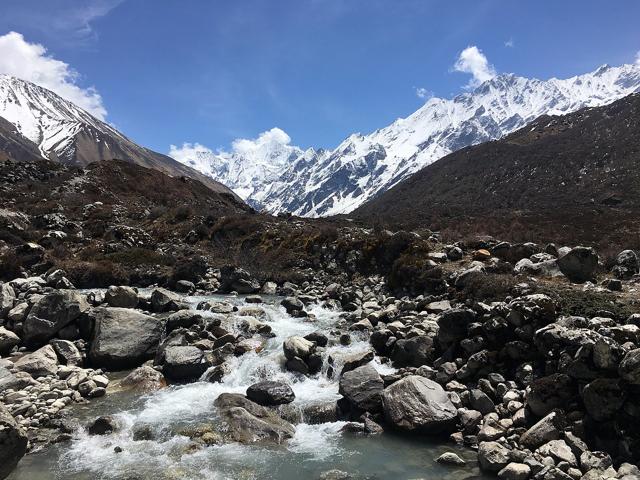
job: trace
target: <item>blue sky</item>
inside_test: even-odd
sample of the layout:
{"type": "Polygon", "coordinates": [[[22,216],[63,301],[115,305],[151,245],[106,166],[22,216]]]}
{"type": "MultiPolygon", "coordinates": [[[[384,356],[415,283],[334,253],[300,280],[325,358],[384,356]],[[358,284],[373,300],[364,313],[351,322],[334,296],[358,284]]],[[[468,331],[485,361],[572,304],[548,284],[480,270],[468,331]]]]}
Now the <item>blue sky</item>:
{"type": "Polygon", "coordinates": [[[48,50],[40,55],[66,64],[65,81],[98,96],[108,120],[139,143],[165,153],[171,144],[198,142],[213,148],[227,148],[236,137],[252,138],[275,126],[287,132],[295,145],[332,148],[353,131],[370,132],[416,110],[424,101],[419,92],[448,97],[461,92],[471,77],[452,68],[461,52],[470,45],[478,46],[496,71],[543,78],[571,76],[593,70],[601,64],[632,63],[640,48],[639,1],[539,0],[532,2],[501,0],[437,1],[417,0],[191,0],[2,0],[0,7],[0,36],[12,31],[22,34],[24,42],[41,45],[48,50]]]}

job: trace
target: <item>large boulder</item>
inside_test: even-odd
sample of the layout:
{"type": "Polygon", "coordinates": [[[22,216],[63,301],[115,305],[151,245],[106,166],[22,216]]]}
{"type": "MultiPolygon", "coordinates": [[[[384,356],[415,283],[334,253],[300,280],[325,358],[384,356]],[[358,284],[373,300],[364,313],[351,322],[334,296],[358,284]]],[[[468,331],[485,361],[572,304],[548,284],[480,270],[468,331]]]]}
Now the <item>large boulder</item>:
{"type": "Polygon", "coordinates": [[[618,278],[623,279],[629,278],[639,271],[640,263],[637,254],[632,250],[624,250],[617,255],[616,260],[616,264],[613,268],[613,272],[618,278]]]}
{"type": "Polygon", "coordinates": [[[72,290],[57,290],[39,298],[32,307],[24,322],[24,335],[23,340],[30,346],[42,345],[52,338],[62,329],[78,319],[90,308],[85,295],[72,290]]]}
{"type": "Polygon", "coordinates": [[[499,443],[494,441],[488,441],[486,442],[480,442],[478,450],[478,459],[481,469],[484,471],[496,473],[500,471],[509,464],[510,452],[506,447],[499,443]]]}
{"type": "Polygon", "coordinates": [[[155,318],[132,309],[112,307],[94,309],[95,326],[89,352],[89,359],[94,366],[107,368],[111,370],[133,368],[154,357],[159,343],[163,327],[163,322],[155,318]]]}
{"type": "Polygon", "coordinates": [[[594,380],[585,386],[582,392],[583,402],[588,413],[597,421],[605,421],[611,419],[623,407],[626,397],[626,393],[619,379],[605,378],[599,378],[594,380]]]}
{"type": "Polygon", "coordinates": [[[281,444],[295,435],[295,427],[281,418],[272,411],[254,402],[239,394],[223,393],[214,402],[222,421],[225,434],[229,440],[244,443],[264,443],[281,444]]]}
{"type": "Polygon", "coordinates": [[[110,307],[132,308],[136,308],[139,300],[138,293],[134,288],[127,286],[110,286],[105,294],[105,301],[110,307]]]}
{"type": "Polygon", "coordinates": [[[165,312],[174,310],[178,310],[181,302],[181,299],[179,295],[163,288],[155,288],[151,295],[151,304],[154,312],[165,312]]]}
{"type": "Polygon", "coordinates": [[[30,354],[25,355],[17,360],[14,365],[16,370],[28,373],[35,378],[41,376],[55,375],[59,367],[58,358],[54,349],[51,345],[47,345],[30,354]]]}
{"type": "Polygon", "coordinates": [[[14,290],[9,283],[0,283],[0,319],[4,317],[13,307],[16,299],[16,295],[14,290]]]}
{"type": "Polygon", "coordinates": [[[469,324],[475,321],[476,315],[472,310],[466,309],[451,309],[441,314],[438,321],[439,328],[437,337],[440,344],[446,346],[459,341],[467,337],[467,331],[469,324]]]}
{"type": "Polygon", "coordinates": [[[390,356],[395,367],[405,367],[409,366],[418,367],[429,363],[433,358],[434,349],[433,346],[433,339],[429,336],[422,335],[396,341],[390,356]]]}
{"type": "Polygon", "coordinates": [[[70,366],[82,366],[83,360],[80,352],[74,343],[66,340],[54,339],[50,343],[53,347],[60,361],[64,364],[70,366]]]}
{"type": "Polygon", "coordinates": [[[163,372],[166,378],[176,381],[181,381],[197,379],[206,371],[209,365],[205,358],[203,351],[194,346],[171,346],[165,349],[164,358],[163,372]]]}
{"type": "Polygon", "coordinates": [[[220,269],[220,291],[226,293],[235,291],[241,294],[246,294],[257,293],[260,289],[260,285],[246,270],[231,266],[225,266],[220,269]]]}
{"type": "Polygon", "coordinates": [[[120,386],[126,389],[136,390],[142,392],[148,392],[160,389],[167,385],[164,377],[162,373],[149,366],[145,365],[135,369],[121,381],[120,386]]]}
{"type": "Polygon", "coordinates": [[[581,283],[587,281],[592,280],[598,265],[598,256],[594,249],[590,247],[579,246],[572,249],[567,253],[558,259],[558,265],[562,273],[571,281],[581,283]]]}
{"type": "Polygon", "coordinates": [[[455,423],[457,416],[457,411],[446,393],[439,384],[424,377],[412,375],[404,378],[394,383],[385,389],[382,394],[382,401],[385,417],[389,424],[401,430],[421,432],[431,434],[449,430],[455,423]]]}
{"type": "Polygon", "coordinates": [[[559,439],[566,424],[566,420],[563,414],[558,411],[555,411],[550,413],[527,430],[520,438],[520,443],[524,446],[532,450],[550,441],[559,439]]]}
{"type": "Polygon", "coordinates": [[[527,396],[526,401],[528,406],[535,415],[541,417],[546,415],[556,408],[566,408],[570,401],[576,397],[577,388],[572,378],[565,374],[559,373],[537,379],[530,383],[527,389],[527,396]]]}
{"type": "Polygon", "coordinates": [[[339,393],[345,397],[351,405],[358,409],[373,412],[381,411],[382,405],[382,399],[381,395],[384,389],[384,382],[374,367],[368,364],[342,374],[339,384],[339,393]]]}
{"type": "Polygon", "coordinates": [[[22,372],[13,373],[4,367],[0,366],[0,393],[1,393],[8,389],[19,390],[31,385],[33,385],[37,383],[28,373],[22,372]]]}
{"type": "Polygon", "coordinates": [[[640,349],[634,349],[627,353],[620,364],[618,370],[619,375],[627,382],[634,385],[640,385],[640,349]]]}
{"type": "Polygon", "coordinates": [[[283,351],[287,360],[291,360],[297,357],[304,360],[308,358],[315,350],[315,343],[308,340],[300,336],[291,336],[286,339],[283,344],[283,351]]]}
{"type": "Polygon", "coordinates": [[[13,332],[3,327],[0,327],[0,357],[8,355],[14,347],[20,343],[20,338],[13,332]]]}
{"type": "Polygon", "coordinates": [[[291,403],[295,398],[295,394],[289,385],[283,382],[275,381],[262,381],[249,386],[246,393],[247,398],[261,405],[267,406],[271,406],[291,403]]]}
{"type": "Polygon", "coordinates": [[[5,478],[10,474],[27,451],[28,440],[26,435],[16,422],[10,412],[0,402],[0,480],[5,478]]]}

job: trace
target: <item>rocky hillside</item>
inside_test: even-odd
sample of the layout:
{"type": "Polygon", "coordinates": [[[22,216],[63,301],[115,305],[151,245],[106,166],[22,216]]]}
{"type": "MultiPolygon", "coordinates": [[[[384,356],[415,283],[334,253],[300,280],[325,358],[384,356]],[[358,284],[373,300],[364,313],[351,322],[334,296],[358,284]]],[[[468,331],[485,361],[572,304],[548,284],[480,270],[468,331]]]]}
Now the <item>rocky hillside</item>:
{"type": "Polygon", "coordinates": [[[541,115],[563,115],[582,108],[605,105],[632,93],[640,91],[640,69],[637,65],[605,66],[592,72],[570,78],[541,80],[504,74],[486,81],[473,90],[450,99],[431,98],[417,111],[369,134],[352,134],[333,150],[305,150],[289,145],[290,138],[283,132],[274,136],[273,131],[262,134],[249,151],[240,147],[232,154],[200,148],[172,149],[174,157],[231,187],[253,204],[270,212],[287,211],[297,215],[314,217],[348,213],[442,157],[461,148],[501,138],[526,125],[541,115]],[[278,167],[258,169],[252,167],[256,161],[278,167]],[[263,142],[265,135],[273,141],[263,142]]]}
{"type": "Polygon", "coordinates": [[[8,159],[33,161],[41,158],[37,145],[16,132],[13,124],[0,117],[0,160],[8,159]]]}
{"type": "Polygon", "coordinates": [[[421,225],[437,229],[451,228],[465,234],[480,233],[504,236],[524,234],[515,230],[517,223],[529,231],[531,241],[543,234],[548,239],[570,237],[575,241],[618,244],[634,241],[632,233],[640,214],[640,174],[637,169],[640,162],[640,95],[631,95],[608,106],[589,108],[564,116],[544,116],[503,139],[458,151],[425,168],[407,180],[358,209],[353,216],[394,225],[416,226],[421,225]]]}
{"type": "MultiPolygon", "coordinates": [[[[7,123],[13,124],[14,133],[37,145],[41,157],[60,162],[68,165],[85,166],[93,162],[104,160],[121,159],[146,167],[153,168],[173,176],[185,176],[197,179],[215,191],[230,193],[228,189],[218,182],[182,164],[167,156],[147,149],[136,144],[110,125],[94,117],[79,107],[48,90],[29,82],[4,74],[0,74],[0,115],[3,119],[4,128],[8,128],[7,123]]],[[[16,156],[15,160],[32,159],[28,157],[16,156]]]]}

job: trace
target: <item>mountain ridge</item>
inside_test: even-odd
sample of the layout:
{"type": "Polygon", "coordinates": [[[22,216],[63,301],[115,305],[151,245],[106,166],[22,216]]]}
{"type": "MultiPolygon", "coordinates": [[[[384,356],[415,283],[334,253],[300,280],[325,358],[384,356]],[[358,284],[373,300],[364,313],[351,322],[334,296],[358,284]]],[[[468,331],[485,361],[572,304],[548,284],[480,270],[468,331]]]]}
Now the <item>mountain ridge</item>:
{"type": "MultiPolygon", "coordinates": [[[[566,114],[582,108],[603,105],[640,90],[640,65],[624,65],[617,67],[604,65],[592,72],[566,79],[552,78],[548,80],[530,79],[511,74],[502,74],[484,82],[470,92],[464,92],[451,99],[431,98],[417,111],[369,134],[353,133],[332,151],[309,149],[305,150],[286,144],[294,154],[277,178],[255,178],[247,187],[247,179],[242,186],[241,196],[258,208],[274,213],[287,211],[297,215],[314,217],[348,213],[382,192],[387,190],[436,160],[463,147],[501,138],[545,114],[566,114]]],[[[233,189],[238,187],[232,175],[226,175],[222,167],[213,172],[207,172],[233,189]]],[[[219,165],[231,165],[226,152],[216,153],[209,150],[209,162],[219,165]]],[[[189,156],[177,159],[206,173],[208,159],[202,154],[197,163],[189,163],[189,156]]],[[[243,159],[235,152],[233,162],[236,166],[243,159]]]]}
{"type": "Polygon", "coordinates": [[[182,164],[167,156],[138,145],[110,125],[96,118],[78,106],[43,87],[7,74],[0,74],[0,117],[13,126],[18,134],[36,145],[41,157],[68,165],[85,166],[96,161],[116,159],[123,159],[142,166],[156,169],[172,176],[187,176],[200,181],[216,192],[229,194],[236,196],[231,190],[218,182],[182,164]]]}

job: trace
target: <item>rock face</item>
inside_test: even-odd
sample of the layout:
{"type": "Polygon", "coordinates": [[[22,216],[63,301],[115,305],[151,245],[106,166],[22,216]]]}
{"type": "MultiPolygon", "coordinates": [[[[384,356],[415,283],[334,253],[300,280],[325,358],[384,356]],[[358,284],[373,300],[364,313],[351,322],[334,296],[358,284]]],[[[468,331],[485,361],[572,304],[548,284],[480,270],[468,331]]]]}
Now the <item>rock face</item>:
{"type": "Polygon", "coordinates": [[[344,373],[340,379],[339,388],[339,393],[349,401],[351,405],[359,409],[371,412],[377,412],[381,410],[382,406],[382,400],[381,395],[384,388],[384,382],[373,366],[369,365],[364,365],[348,372],[344,373]]]}
{"type": "Polygon", "coordinates": [[[89,309],[89,305],[84,295],[72,290],[57,290],[42,297],[33,305],[24,323],[24,340],[28,345],[35,346],[41,345],[45,343],[62,329],[76,320],[89,309]]]}
{"type": "Polygon", "coordinates": [[[295,399],[295,395],[290,386],[283,382],[271,381],[264,381],[251,385],[247,390],[247,398],[261,405],[270,406],[291,403],[295,399]]]}
{"type": "Polygon", "coordinates": [[[295,428],[288,422],[284,420],[268,409],[251,401],[242,395],[225,393],[220,395],[214,402],[225,425],[225,434],[233,441],[244,443],[264,443],[281,444],[295,435],[295,428]]]}
{"type": "Polygon", "coordinates": [[[124,369],[138,366],[145,361],[154,357],[160,340],[162,329],[162,322],[154,318],[131,309],[109,307],[95,309],[95,326],[88,357],[93,364],[111,369],[124,369]]]}
{"type": "Polygon", "coordinates": [[[28,373],[35,378],[41,376],[54,375],[58,369],[58,359],[54,349],[51,345],[47,345],[32,353],[25,355],[16,361],[15,368],[20,371],[28,373]]]}
{"type": "Polygon", "coordinates": [[[28,440],[26,435],[18,425],[9,411],[0,403],[0,480],[7,477],[17,465],[21,458],[25,455],[27,448],[28,440]]]}
{"type": "Polygon", "coordinates": [[[558,265],[562,273],[572,281],[580,283],[593,279],[598,265],[598,256],[593,248],[580,246],[572,249],[563,256],[558,259],[558,265]]]}
{"type": "Polygon", "coordinates": [[[421,376],[413,375],[404,378],[394,383],[385,389],[382,394],[382,401],[384,413],[387,420],[393,426],[402,430],[429,433],[438,433],[449,430],[455,423],[457,416],[457,411],[442,387],[437,383],[421,376]]]}

